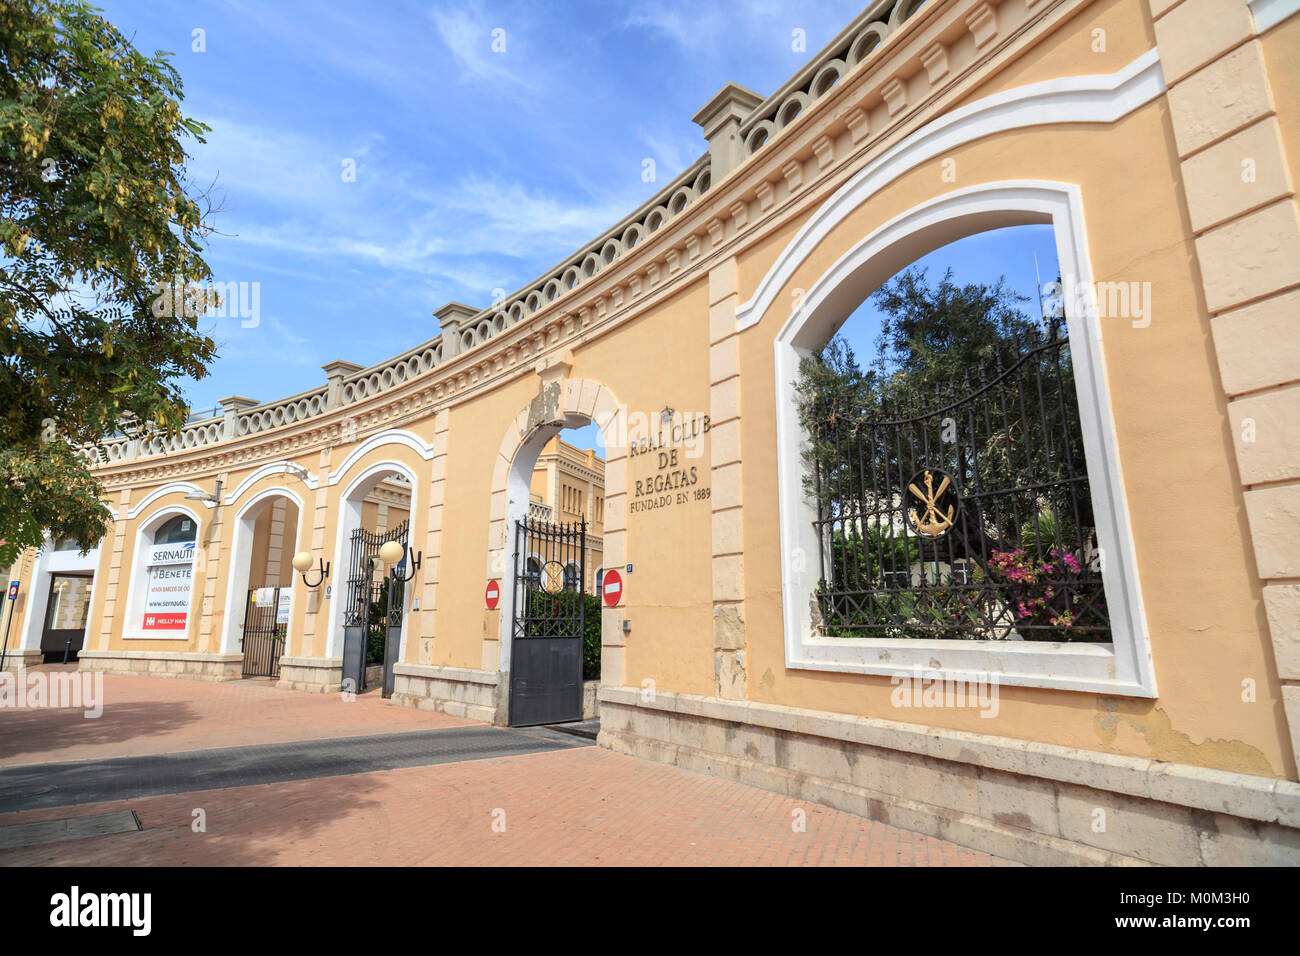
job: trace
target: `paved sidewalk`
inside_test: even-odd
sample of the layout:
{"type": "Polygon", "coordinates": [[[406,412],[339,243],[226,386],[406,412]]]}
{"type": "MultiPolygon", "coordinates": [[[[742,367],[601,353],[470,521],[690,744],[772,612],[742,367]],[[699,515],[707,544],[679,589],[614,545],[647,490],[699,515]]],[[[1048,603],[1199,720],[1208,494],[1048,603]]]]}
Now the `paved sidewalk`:
{"type": "Polygon", "coordinates": [[[987,854],[789,797],[600,749],[581,738],[546,730],[504,731],[471,721],[390,705],[373,692],[345,702],[339,694],[311,694],[247,682],[220,683],[106,675],[103,716],[87,720],[80,710],[0,708],[0,768],[0,778],[14,784],[0,826],[116,814],[113,821],[137,816],[143,829],[114,832],[93,819],[7,833],[14,844],[33,831],[96,835],[0,851],[0,865],[765,865],[1007,865],[987,854]],[[502,743],[503,737],[551,734],[563,749],[502,743]],[[68,806],[67,797],[98,801],[68,806]],[[115,771],[127,785],[112,786],[115,771]]]}
{"type": "Polygon", "coordinates": [[[554,752],[232,789],[0,815],[0,825],[127,810],[136,811],[144,830],[0,852],[0,865],[594,865],[1007,865],[989,855],[856,816],[743,785],[590,747],[554,752]],[[192,830],[201,809],[206,832],[192,830]]]}
{"type": "MultiPolygon", "coordinates": [[[[375,689],[346,702],[339,693],[320,694],[278,689],[268,682],[207,682],[188,679],[105,675],[103,715],[87,720],[81,710],[0,708],[0,766],[179,752],[205,749],[475,725],[475,722],[410,708],[390,706],[375,689]]],[[[71,669],[60,666],[38,669],[52,671],[71,669]]]]}

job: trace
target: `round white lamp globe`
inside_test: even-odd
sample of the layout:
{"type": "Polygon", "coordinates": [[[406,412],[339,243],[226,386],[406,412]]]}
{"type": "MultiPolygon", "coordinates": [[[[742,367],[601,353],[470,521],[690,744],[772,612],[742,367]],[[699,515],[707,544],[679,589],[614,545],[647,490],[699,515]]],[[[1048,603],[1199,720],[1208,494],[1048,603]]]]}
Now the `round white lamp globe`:
{"type": "Polygon", "coordinates": [[[381,561],[388,565],[392,565],[399,562],[404,558],[405,552],[405,546],[401,543],[397,541],[389,541],[380,548],[379,555],[381,561]]]}

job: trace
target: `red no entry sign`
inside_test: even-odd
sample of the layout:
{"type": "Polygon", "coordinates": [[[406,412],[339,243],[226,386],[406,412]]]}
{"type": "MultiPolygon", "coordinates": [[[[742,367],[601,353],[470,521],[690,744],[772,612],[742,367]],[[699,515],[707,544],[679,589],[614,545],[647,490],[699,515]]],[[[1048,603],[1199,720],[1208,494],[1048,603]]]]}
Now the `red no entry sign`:
{"type": "Polygon", "coordinates": [[[487,609],[491,610],[495,610],[498,606],[500,598],[500,587],[498,581],[494,580],[488,582],[485,592],[485,601],[487,609]]]}
{"type": "Polygon", "coordinates": [[[613,608],[619,604],[623,595],[623,583],[621,575],[617,570],[606,570],[602,580],[602,595],[605,606],[613,608]]]}

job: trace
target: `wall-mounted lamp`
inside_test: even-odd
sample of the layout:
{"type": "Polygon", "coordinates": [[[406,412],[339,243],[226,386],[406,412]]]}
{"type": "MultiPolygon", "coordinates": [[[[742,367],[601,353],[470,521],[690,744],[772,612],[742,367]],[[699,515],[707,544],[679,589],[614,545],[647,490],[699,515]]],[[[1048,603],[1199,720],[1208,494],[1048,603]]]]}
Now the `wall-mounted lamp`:
{"type": "Polygon", "coordinates": [[[214,492],[209,493],[199,490],[192,491],[185,496],[187,500],[202,501],[215,505],[219,505],[222,486],[222,479],[216,479],[214,492]]]}
{"type": "Polygon", "coordinates": [[[319,587],[328,576],[330,569],[330,563],[320,559],[318,565],[319,578],[317,582],[313,583],[308,581],[307,574],[313,563],[312,555],[305,550],[296,554],[292,560],[292,565],[302,576],[307,587],[312,588],[319,587]]]}
{"type": "Polygon", "coordinates": [[[379,549],[379,558],[386,565],[392,567],[390,574],[393,579],[405,582],[412,580],[422,561],[422,552],[411,552],[411,559],[409,574],[399,575],[395,567],[403,562],[408,552],[408,546],[398,541],[388,541],[379,549]]]}

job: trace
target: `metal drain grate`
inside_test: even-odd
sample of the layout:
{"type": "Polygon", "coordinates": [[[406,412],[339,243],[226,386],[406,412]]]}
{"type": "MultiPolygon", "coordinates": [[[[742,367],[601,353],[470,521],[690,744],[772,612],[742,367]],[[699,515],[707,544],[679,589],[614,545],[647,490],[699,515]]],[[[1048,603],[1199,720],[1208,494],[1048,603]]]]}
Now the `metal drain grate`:
{"type": "Polygon", "coordinates": [[[137,832],[143,829],[138,817],[134,811],[118,811],[109,813],[0,826],[0,850],[4,850],[130,832],[137,832]]]}

